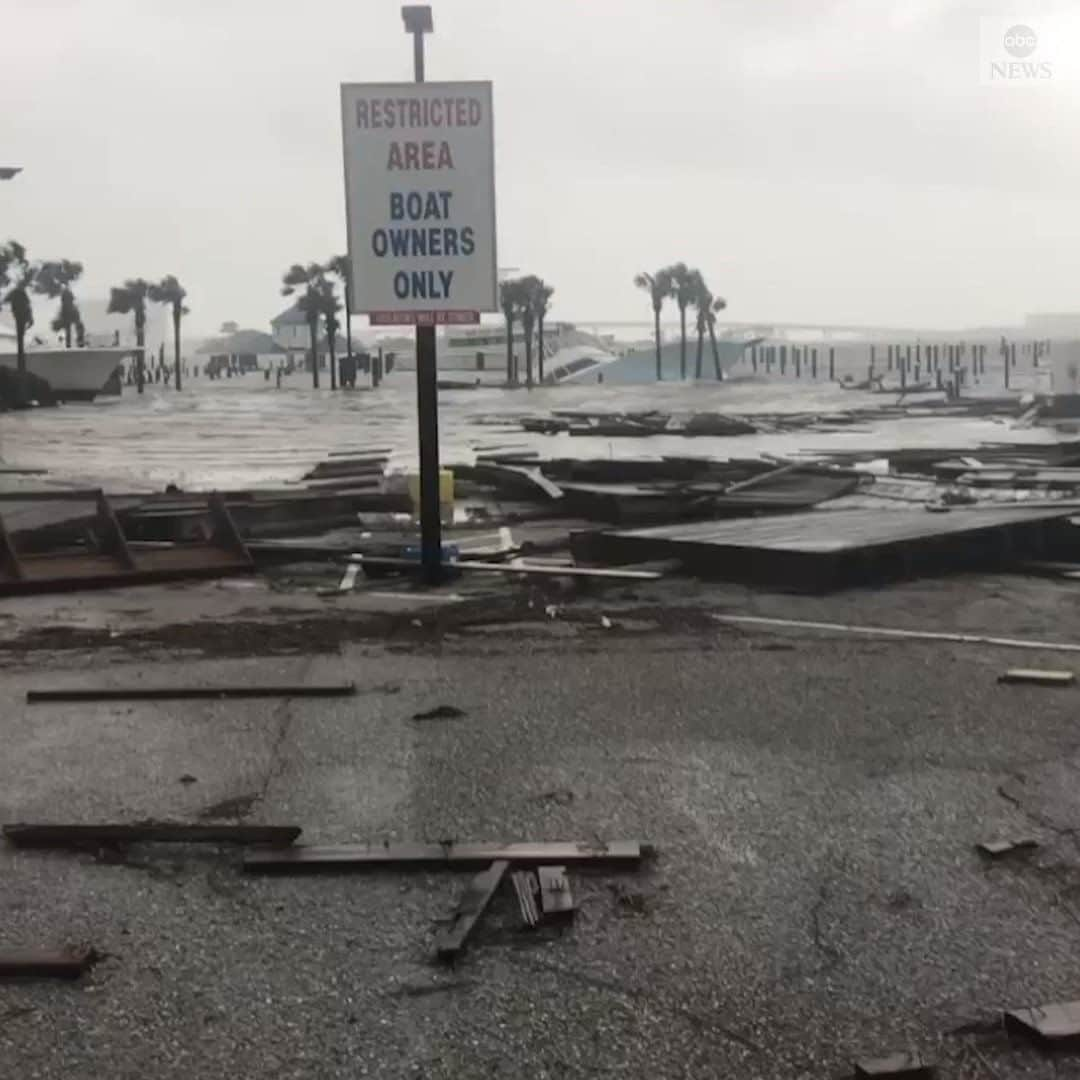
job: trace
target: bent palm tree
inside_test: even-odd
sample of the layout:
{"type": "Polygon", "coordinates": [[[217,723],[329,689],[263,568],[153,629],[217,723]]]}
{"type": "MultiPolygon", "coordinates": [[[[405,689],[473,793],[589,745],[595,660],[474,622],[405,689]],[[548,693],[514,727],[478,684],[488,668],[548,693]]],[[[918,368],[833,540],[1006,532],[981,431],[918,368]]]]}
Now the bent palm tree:
{"type": "Polygon", "coordinates": [[[695,379],[700,379],[702,375],[703,361],[703,344],[707,327],[708,315],[711,310],[713,298],[701,274],[695,271],[696,278],[694,295],[692,301],[696,315],[695,322],[696,334],[695,379]]]}
{"type": "Polygon", "coordinates": [[[317,351],[319,323],[325,304],[322,293],[325,282],[324,268],[316,263],[309,263],[306,267],[300,264],[293,264],[283,277],[282,295],[287,296],[297,294],[296,306],[305,316],[310,333],[313,382],[313,387],[319,389],[319,368],[317,351]],[[297,292],[303,286],[304,292],[297,292]]]}
{"type": "Polygon", "coordinates": [[[542,286],[542,282],[534,275],[527,275],[518,281],[520,305],[520,315],[523,328],[526,362],[526,388],[533,389],[533,333],[536,321],[536,310],[535,305],[537,293],[542,286]]]}
{"type": "Polygon", "coordinates": [[[686,311],[693,299],[697,284],[695,273],[682,261],[671,266],[667,270],[671,283],[670,295],[676,301],[680,316],[680,378],[686,380],[686,348],[687,344],[686,311]]]}
{"type": "Polygon", "coordinates": [[[71,348],[73,334],[81,322],[80,312],[74,298],[71,286],[82,275],[83,265],[75,260],[45,261],[38,269],[34,285],[35,291],[52,299],[60,299],[60,305],[58,313],[51,323],[51,328],[57,332],[64,332],[65,348],[71,348]]]}
{"type": "Polygon", "coordinates": [[[672,283],[669,271],[664,268],[653,274],[643,272],[636,275],[633,284],[649,293],[654,317],[654,329],[656,356],[656,381],[662,381],[662,350],[660,321],[664,301],[671,295],[672,283]]]}
{"type": "Polygon", "coordinates": [[[548,285],[541,279],[537,279],[537,284],[532,296],[532,306],[536,321],[538,349],[538,380],[542,384],[545,378],[544,365],[545,358],[544,349],[544,324],[545,318],[549,311],[550,301],[555,289],[548,285]]]}
{"type": "Polygon", "coordinates": [[[174,275],[168,275],[157,284],[150,287],[149,298],[155,302],[170,306],[173,326],[175,383],[177,391],[182,390],[181,373],[181,318],[190,311],[183,303],[187,293],[174,275]]]}
{"type": "Polygon", "coordinates": [[[146,314],[146,304],[151,284],[142,278],[126,280],[122,287],[112,287],[107,313],[112,314],[133,314],[137,349],[136,364],[136,381],[139,394],[144,393],[144,357],[146,314]]]}
{"type": "Polygon", "coordinates": [[[715,331],[717,313],[727,308],[726,300],[721,297],[715,297],[712,302],[706,314],[706,319],[714,361],[714,368],[717,381],[723,381],[723,377],[715,331]]]}
{"type": "Polygon", "coordinates": [[[25,340],[27,331],[33,326],[33,311],[29,292],[36,272],[27,259],[25,247],[15,241],[9,241],[0,251],[0,289],[11,283],[13,287],[4,295],[0,295],[0,306],[7,303],[15,324],[17,349],[17,370],[20,377],[26,374],[25,340]]]}
{"type": "Polygon", "coordinates": [[[351,265],[348,255],[339,255],[331,258],[326,267],[327,271],[335,274],[342,282],[344,302],[347,356],[349,360],[349,371],[353,370],[352,361],[351,334],[351,265]]]}

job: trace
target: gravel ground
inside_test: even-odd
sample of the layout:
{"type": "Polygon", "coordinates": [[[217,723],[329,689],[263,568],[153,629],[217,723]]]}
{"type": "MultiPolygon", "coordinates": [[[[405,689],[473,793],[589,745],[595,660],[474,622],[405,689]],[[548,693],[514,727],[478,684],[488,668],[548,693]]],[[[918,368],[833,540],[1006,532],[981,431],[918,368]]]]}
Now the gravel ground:
{"type": "MultiPolygon", "coordinates": [[[[1000,1008],[1079,998],[1080,903],[1077,690],[998,685],[1005,666],[1071,667],[1067,654],[710,626],[710,610],[1080,641],[1073,587],[1029,578],[956,578],[825,598],[789,597],[680,583],[588,597],[521,594],[514,621],[469,618],[382,639],[343,636],[339,652],[259,655],[258,639],[221,659],[186,649],[164,660],[162,627],[190,621],[192,602],[177,616],[167,590],[129,590],[131,621],[101,619],[123,646],[88,651],[85,638],[11,653],[0,688],[0,813],[3,820],[233,820],[304,825],[306,841],[639,839],[657,845],[658,858],[639,874],[572,874],[581,912],[571,930],[519,933],[511,889],[504,888],[456,971],[431,964],[433,936],[465,882],[460,874],[245,878],[232,852],[135,848],[122,863],[73,854],[0,852],[0,946],[91,944],[107,955],[80,984],[0,984],[0,1075],[24,1078],[269,1077],[830,1077],[850,1073],[851,1060],[910,1048],[939,1062],[944,1077],[1080,1077],[1078,1059],[1044,1056],[995,1030],[1000,1008]],[[360,691],[354,699],[24,706],[25,690],[45,685],[335,681],[353,679],[360,691]],[[995,837],[1035,837],[1042,847],[1028,858],[984,863],[971,845],[995,837]],[[415,722],[413,713],[443,703],[465,710],[461,719],[415,722]]],[[[4,644],[65,620],[40,604],[19,610],[4,644]]],[[[311,617],[295,602],[288,611],[246,610],[250,624],[311,617]]]]}

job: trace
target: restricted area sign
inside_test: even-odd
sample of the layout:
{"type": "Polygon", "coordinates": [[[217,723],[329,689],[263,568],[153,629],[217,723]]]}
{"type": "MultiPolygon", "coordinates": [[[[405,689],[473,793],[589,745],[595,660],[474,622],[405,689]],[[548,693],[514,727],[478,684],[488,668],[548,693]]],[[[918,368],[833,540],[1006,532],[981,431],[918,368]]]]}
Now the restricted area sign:
{"type": "Polygon", "coordinates": [[[441,324],[479,322],[479,312],[497,311],[492,91],[490,82],[347,84],[342,85],[343,134],[349,254],[352,270],[351,310],[370,314],[372,324],[441,324]]]}

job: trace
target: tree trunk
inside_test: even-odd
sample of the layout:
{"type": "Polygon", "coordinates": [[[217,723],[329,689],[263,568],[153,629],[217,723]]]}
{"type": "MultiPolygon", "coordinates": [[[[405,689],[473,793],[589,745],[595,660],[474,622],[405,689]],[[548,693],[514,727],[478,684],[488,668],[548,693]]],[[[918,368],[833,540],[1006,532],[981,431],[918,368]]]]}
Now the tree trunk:
{"type": "Polygon", "coordinates": [[[331,381],[331,390],[337,390],[338,386],[336,368],[335,343],[336,334],[328,324],[327,331],[329,361],[331,381]]]}
{"type": "Polygon", "coordinates": [[[317,389],[320,387],[319,376],[319,370],[317,348],[318,321],[317,317],[309,321],[309,330],[311,342],[311,350],[313,381],[313,388],[317,389]]]}
{"type": "Polygon", "coordinates": [[[175,387],[177,391],[182,390],[181,357],[181,319],[182,315],[178,305],[174,305],[173,312],[174,347],[175,387]]]}
{"type": "Polygon", "coordinates": [[[538,379],[541,385],[544,383],[545,374],[544,363],[545,359],[544,354],[544,336],[543,332],[544,324],[544,319],[542,313],[538,318],[537,326],[538,336],[538,353],[537,357],[538,365],[538,379]]]}
{"type": "Polygon", "coordinates": [[[713,353],[715,374],[717,381],[723,381],[724,376],[722,371],[717,343],[715,335],[715,327],[711,320],[707,323],[712,353],[713,353]]]}
{"type": "Polygon", "coordinates": [[[513,358],[513,318],[508,315],[506,319],[507,327],[507,384],[512,385],[514,381],[513,358]]]}
{"type": "Polygon", "coordinates": [[[26,327],[20,320],[16,320],[17,358],[17,371],[20,376],[25,376],[27,371],[26,364],[25,343],[26,327]]]}
{"type": "Polygon", "coordinates": [[[69,319],[65,325],[65,348],[70,349],[72,346],[72,339],[73,325],[69,319]]]}
{"type": "Polygon", "coordinates": [[[703,351],[704,327],[700,319],[697,324],[697,337],[696,348],[695,371],[695,379],[701,379],[702,375],[703,359],[703,351]]]}
{"type": "Polygon", "coordinates": [[[531,390],[533,387],[533,366],[532,343],[532,325],[527,321],[523,319],[523,328],[525,339],[526,373],[526,387],[531,390]]]}
{"type": "Polygon", "coordinates": [[[136,315],[135,328],[137,349],[136,364],[136,381],[138,393],[143,395],[144,391],[145,376],[144,373],[144,328],[136,315]]]}
{"type": "Polygon", "coordinates": [[[680,326],[681,330],[680,347],[680,376],[681,380],[685,381],[687,372],[687,360],[686,351],[687,343],[686,320],[686,307],[680,304],[680,326]]]}
{"type": "Polygon", "coordinates": [[[347,356],[350,362],[349,367],[350,372],[355,375],[355,369],[352,364],[351,331],[351,314],[348,283],[346,281],[345,288],[345,306],[346,328],[346,344],[347,356]]]}
{"type": "Polygon", "coordinates": [[[654,326],[656,357],[656,378],[658,382],[663,380],[662,367],[662,348],[660,322],[661,312],[660,307],[654,307],[654,326]]]}

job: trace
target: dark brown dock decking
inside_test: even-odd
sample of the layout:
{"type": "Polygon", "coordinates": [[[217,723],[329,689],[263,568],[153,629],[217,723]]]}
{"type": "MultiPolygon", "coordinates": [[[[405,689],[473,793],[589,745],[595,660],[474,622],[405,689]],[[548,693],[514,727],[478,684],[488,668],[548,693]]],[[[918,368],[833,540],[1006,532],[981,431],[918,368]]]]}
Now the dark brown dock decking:
{"type": "Polygon", "coordinates": [[[1080,551],[1080,529],[1067,522],[1076,509],[963,508],[932,512],[925,509],[889,510],[860,508],[731,520],[695,522],[635,529],[579,532],[572,537],[575,556],[592,561],[622,563],[677,559],[703,576],[820,589],[888,577],[908,576],[950,568],[999,564],[1040,553],[1080,551]]]}

